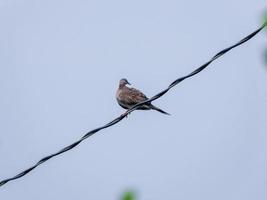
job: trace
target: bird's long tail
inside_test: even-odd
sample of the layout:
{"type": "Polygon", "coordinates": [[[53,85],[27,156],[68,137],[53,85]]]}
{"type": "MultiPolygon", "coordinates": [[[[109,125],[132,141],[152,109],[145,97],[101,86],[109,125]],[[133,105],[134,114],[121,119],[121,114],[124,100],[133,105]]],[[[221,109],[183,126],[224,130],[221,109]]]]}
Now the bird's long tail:
{"type": "Polygon", "coordinates": [[[152,109],[167,115],[171,115],[170,114],[153,105],[151,103],[150,108],[152,109]]]}

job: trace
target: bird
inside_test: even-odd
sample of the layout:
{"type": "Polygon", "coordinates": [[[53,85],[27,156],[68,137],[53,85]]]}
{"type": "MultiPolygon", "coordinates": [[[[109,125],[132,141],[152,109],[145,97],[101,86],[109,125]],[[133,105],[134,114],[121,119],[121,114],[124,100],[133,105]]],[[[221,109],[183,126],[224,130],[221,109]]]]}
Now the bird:
{"type": "MultiPolygon", "coordinates": [[[[126,86],[129,85],[131,85],[126,78],[122,78],[119,82],[119,86],[116,92],[116,99],[118,103],[122,108],[127,109],[128,109],[139,103],[144,101],[148,99],[147,96],[137,89],[131,87],[131,88],[126,86]]],[[[149,102],[137,108],[139,110],[155,110],[161,113],[168,115],[170,115],[170,114],[153,105],[151,102],[149,102]]]]}

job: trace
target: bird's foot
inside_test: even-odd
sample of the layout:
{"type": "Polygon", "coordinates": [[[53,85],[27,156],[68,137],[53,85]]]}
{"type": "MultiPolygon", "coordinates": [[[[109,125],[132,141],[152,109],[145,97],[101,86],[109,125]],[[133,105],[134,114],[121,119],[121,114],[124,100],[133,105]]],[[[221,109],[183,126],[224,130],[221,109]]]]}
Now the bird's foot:
{"type": "Polygon", "coordinates": [[[129,113],[127,111],[120,116],[122,117],[127,117],[125,118],[129,117],[127,116],[131,114],[129,113]]]}

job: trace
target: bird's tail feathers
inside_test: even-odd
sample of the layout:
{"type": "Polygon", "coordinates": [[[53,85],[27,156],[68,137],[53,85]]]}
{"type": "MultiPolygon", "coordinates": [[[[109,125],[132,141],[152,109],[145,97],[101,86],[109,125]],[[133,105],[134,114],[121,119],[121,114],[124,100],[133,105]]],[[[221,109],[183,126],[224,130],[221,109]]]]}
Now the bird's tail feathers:
{"type": "Polygon", "coordinates": [[[155,106],[151,104],[150,108],[157,111],[167,115],[171,115],[170,114],[166,112],[155,106]]]}

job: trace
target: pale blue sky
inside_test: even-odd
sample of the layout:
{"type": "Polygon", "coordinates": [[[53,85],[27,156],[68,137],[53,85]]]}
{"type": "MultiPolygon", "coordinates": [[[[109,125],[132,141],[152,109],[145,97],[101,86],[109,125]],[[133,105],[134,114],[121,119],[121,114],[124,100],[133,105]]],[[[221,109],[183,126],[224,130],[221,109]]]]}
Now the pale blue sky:
{"type": "MultiPolygon", "coordinates": [[[[206,61],[218,51],[236,42],[259,27],[263,12],[267,7],[266,0],[247,1],[239,0],[214,1],[210,0],[196,1],[189,0],[175,1],[151,1],[61,0],[0,0],[0,92],[0,123],[0,180],[12,176],[30,166],[44,156],[54,152],[78,139],[88,131],[112,120],[123,112],[115,100],[115,93],[120,78],[126,77],[133,86],[140,89],[149,96],[156,94],[175,79],[190,72],[206,61]]],[[[167,116],[151,111],[137,111],[118,124],[95,135],[73,150],[49,161],[21,179],[11,182],[0,188],[0,199],[45,200],[49,199],[82,200],[117,200],[121,193],[128,188],[137,190],[140,200],[182,199],[187,200],[238,200],[267,200],[267,125],[266,121],[267,99],[267,72],[263,64],[262,54],[267,45],[266,33],[262,32],[250,41],[221,58],[200,74],[182,83],[154,103],[173,115],[167,116]]]]}

